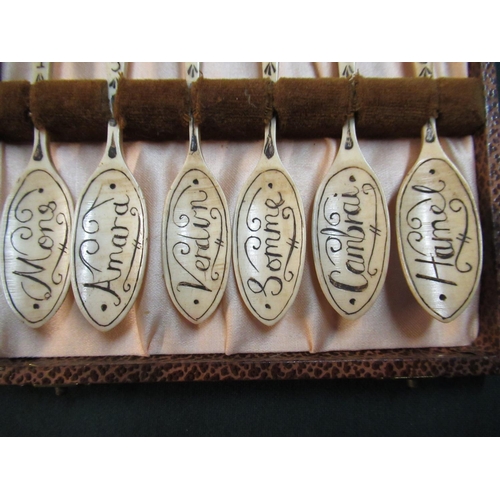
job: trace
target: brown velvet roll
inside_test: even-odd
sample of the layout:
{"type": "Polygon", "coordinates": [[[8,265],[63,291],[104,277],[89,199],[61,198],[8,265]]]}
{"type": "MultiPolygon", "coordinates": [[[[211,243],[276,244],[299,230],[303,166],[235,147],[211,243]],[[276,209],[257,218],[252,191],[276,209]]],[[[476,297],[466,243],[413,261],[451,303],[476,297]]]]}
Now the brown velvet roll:
{"type": "Polygon", "coordinates": [[[116,117],[124,131],[124,140],[150,140],[154,141],[177,140],[188,140],[189,112],[189,91],[185,80],[143,80],[121,79],[119,83],[115,101],[115,109],[116,117]]]}
{"type": "Polygon", "coordinates": [[[359,137],[368,138],[390,138],[419,137],[422,127],[431,116],[438,118],[438,88],[436,80],[427,78],[364,78],[358,75],[355,79],[356,117],[356,129],[359,137]]]}
{"type": "Polygon", "coordinates": [[[312,79],[304,78],[282,78],[276,82],[274,92],[274,104],[278,117],[278,136],[285,138],[301,138],[340,137],[343,126],[347,118],[352,111],[352,86],[347,79],[331,78],[312,79]]]}
{"type": "MultiPolygon", "coordinates": [[[[278,117],[278,133],[280,137],[297,139],[331,137],[340,137],[345,118],[355,112],[358,137],[383,139],[417,137],[429,116],[437,117],[438,133],[447,137],[472,135],[485,125],[484,99],[481,80],[477,78],[442,78],[437,80],[421,78],[365,78],[357,76],[354,81],[335,78],[298,79],[284,78],[273,84],[270,80],[254,79],[199,80],[188,90],[185,80],[121,80],[115,100],[115,114],[124,129],[125,139],[159,141],[188,139],[190,96],[196,122],[200,125],[202,138],[221,140],[257,140],[262,138],[265,125],[270,121],[274,107],[278,117]]],[[[29,82],[0,82],[0,140],[15,142],[32,140],[32,126],[29,115],[38,127],[47,129],[53,140],[74,142],[105,141],[107,122],[110,116],[105,80],[54,80],[38,82],[30,87],[29,82]]]]}
{"type": "Polygon", "coordinates": [[[465,129],[471,134],[478,130],[484,125],[485,121],[484,92],[480,78],[439,78],[437,80],[439,101],[438,106],[439,114],[437,122],[438,133],[442,135],[453,136],[462,136],[465,129]]]}
{"type": "Polygon", "coordinates": [[[38,82],[32,86],[30,96],[30,107],[33,121],[36,127],[47,130],[51,139],[55,141],[70,142],[74,141],[83,142],[106,141],[107,125],[108,121],[111,117],[108,101],[106,80],[53,80],[38,82]]]}
{"type": "Polygon", "coordinates": [[[30,83],[27,81],[9,81],[0,83],[0,140],[11,142],[29,142],[33,141],[33,124],[30,118],[29,111],[29,105],[30,83]]]}
{"type": "Polygon", "coordinates": [[[208,79],[201,78],[191,86],[192,103],[195,120],[199,125],[202,139],[237,140],[263,139],[265,127],[272,117],[272,98],[273,84],[269,79],[208,79]]]}

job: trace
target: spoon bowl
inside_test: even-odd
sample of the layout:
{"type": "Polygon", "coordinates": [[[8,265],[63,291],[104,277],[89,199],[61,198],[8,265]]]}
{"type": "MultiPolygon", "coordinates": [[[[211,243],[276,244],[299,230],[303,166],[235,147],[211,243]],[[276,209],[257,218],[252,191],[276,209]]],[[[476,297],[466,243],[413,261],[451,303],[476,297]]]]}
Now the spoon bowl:
{"type": "MultiPolygon", "coordinates": [[[[238,287],[245,304],[251,313],[264,324],[270,326],[279,321],[291,306],[296,298],[303,274],[305,251],[305,222],[303,204],[297,188],[282,163],[276,147],[276,120],[274,116],[266,130],[266,137],[260,160],[241,191],[238,199],[234,225],[233,259],[238,287]]],[[[263,75],[277,81],[277,63],[263,63],[263,75]]]]}
{"type": "MultiPolygon", "coordinates": [[[[467,308],[478,287],[482,264],[482,238],[478,212],[470,187],[458,169],[446,154],[438,140],[436,121],[432,116],[422,130],[422,146],[418,159],[405,178],[399,191],[396,204],[397,241],[400,258],[407,283],[417,301],[432,316],[443,323],[453,321],[467,308]]],[[[433,77],[432,63],[419,63],[418,74],[422,77],[433,77]]]]}
{"type": "MultiPolygon", "coordinates": [[[[140,290],[144,274],[148,244],[148,232],[146,206],[141,190],[127,166],[122,152],[121,131],[114,117],[108,122],[108,135],[105,153],[99,165],[85,186],[77,204],[72,246],[73,265],[72,274],[72,284],[76,302],[85,318],[98,330],[105,332],[117,326],[129,312],[140,290]]],[[[123,74],[125,63],[111,63],[109,67],[108,84],[111,111],[119,80],[123,74]]]]}
{"type": "MultiPolygon", "coordinates": [[[[226,198],[219,184],[207,167],[201,149],[198,128],[191,114],[189,149],[187,157],[183,167],[177,176],[166,198],[162,226],[162,252],[165,283],[171,299],[178,311],[190,322],[198,324],[205,320],[215,311],[223,296],[226,288],[230,265],[231,241],[229,215],[226,198]]],[[[199,63],[186,63],[186,77],[189,84],[197,80],[199,73],[199,63]]]]}
{"type": "MultiPolygon", "coordinates": [[[[384,193],[375,174],[363,155],[356,136],[354,117],[349,117],[344,125],[339,150],[315,197],[313,215],[313,249],[315,268],[323,293],[332,307],[343,317],[354,320],[365,314],[373,305],[382,289],[387,274],[390,242],[390,226],[387,205],[384,193]]],[[[339,63],[339,73],[344,77],[351,78],[354,73],[354,63],[339,63]]]]}
{"type": "MultiPolygon", "coordinates": [[[[68,250],[72,228],[73,206],[71,196],[64,182],[53,166],[46,131],[34,129],[34,146],[27,168],[13,188],[6,201],[1,230],[0,255],[3,285],[6,299],[13,312],[26,324],[33,328],[38,328],[45,324],[57,311],[65,299],[70,283],[70,255],[68,250]]],[[[32,83],[48,79],[49,63],[34,63],[32,83]]]]}

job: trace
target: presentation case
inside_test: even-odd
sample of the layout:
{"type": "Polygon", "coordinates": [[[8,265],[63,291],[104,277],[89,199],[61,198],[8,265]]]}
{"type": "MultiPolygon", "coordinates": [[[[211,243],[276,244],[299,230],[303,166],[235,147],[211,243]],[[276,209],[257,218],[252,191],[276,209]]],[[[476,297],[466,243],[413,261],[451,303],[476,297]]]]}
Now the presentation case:
{"type": "Polygon", "coordinates": [[[15,385],[61,386],[79,384],[145,382],[308,379],[347,378],[399,378],[444,377],[495,374],[500,373],[500,345],[498,288],[500,276],[497,259],[500,247],[500,134],[496,72],[494,63],[469,63],[469,76],[481,78],[484,88],[485,126],[473,136],[480,214],[484,245],[484,256],[479,305],[479,333],[471,345],[460,347],[446,347],[334,351],[314,353],[306,352],[268,352],[231,354],[182,354],[139,356],[111,356],[0,358],[0,385],[15,385]]]}

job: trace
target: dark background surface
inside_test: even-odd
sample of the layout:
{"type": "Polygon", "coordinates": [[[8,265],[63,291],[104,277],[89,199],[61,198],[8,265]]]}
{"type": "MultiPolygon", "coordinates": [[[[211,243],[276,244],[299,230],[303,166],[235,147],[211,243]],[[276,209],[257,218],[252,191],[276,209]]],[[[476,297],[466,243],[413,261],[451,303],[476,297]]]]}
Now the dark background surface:
{"type": "Polygon", "coordinates": [[[0,387],[0,435],[87,436],[117,435],[214,436],[420,436],[481,436],[498,435],[500,426],[500,377],[433,379],[418,380],[416,388],[410,388],[406,380],[361,380],[189,383],[143,384],[70,387],[58,396],[54,388],[17,387],[0,387]]]}
{"type": "MultiPolygon", "coordinates": [[[[425,379],[416,381],[416,387],[410,387],[406,380],[348,380],[252,382],[185,383],[76,386],[63,389],[59,395],[54,388],[16,387],[0,387],[0,436],[100,436],[104,435],[135,436],[161,435],[170,436],[284,436],[498,436],[500,432],[500,377],[485,377],[445,379],[425,379]]],[[[496,63],[496,72],[500,74],[500,65],[496,63]]]]}

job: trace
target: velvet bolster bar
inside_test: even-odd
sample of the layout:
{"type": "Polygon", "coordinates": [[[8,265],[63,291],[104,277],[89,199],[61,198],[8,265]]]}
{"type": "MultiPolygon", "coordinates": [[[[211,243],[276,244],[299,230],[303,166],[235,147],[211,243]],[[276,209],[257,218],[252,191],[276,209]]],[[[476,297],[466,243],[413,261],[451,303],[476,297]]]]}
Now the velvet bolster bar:
{"type": "MultiPolygon", "coordinates": [[[[276,84],[264,79],[200,79],[189,88],[184,80],[121,80],[115,100],[115,115],[124,131],[124,139],[150,141],[186,140],[188,136],[189,114],[191,108],[204,140],[260,140],[263,136],[263,129],[275,112],[278,120],[278,138],[288,139],[339,138],[347,116],[356,116],[358,138],[389,139],[419,137],[422,126],[430,116],[437,118],[439,136],[456,137],[471,135],[482,129],[485,123],[484,97],[481,80],[477,78],[365,78],[358,75],[353,79],[337,78],[280,78],[276,84]]],[[[0,82],[0,140],[7,142],[24,142],[33,140],[33,124],[48,131],[52,140],[63,142],[84,142],[105,141],[107,122],[111,117],[105,80],[49,80],[31,85],[24,81],[0,82]]]]}

